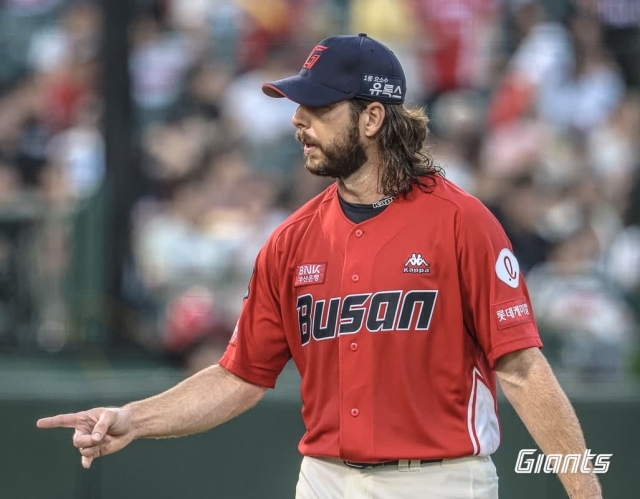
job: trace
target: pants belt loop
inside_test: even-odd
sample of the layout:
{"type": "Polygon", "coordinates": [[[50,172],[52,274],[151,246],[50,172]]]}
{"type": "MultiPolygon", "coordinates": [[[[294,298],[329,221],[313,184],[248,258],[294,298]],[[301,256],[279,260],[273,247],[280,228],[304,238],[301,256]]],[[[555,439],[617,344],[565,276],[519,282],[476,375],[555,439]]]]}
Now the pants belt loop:
{"type": "Polygon", "coordinates": [[[421,466],[421,461],[419,460],[411,460],[409,463],[409,470],[412,471],[416,471],[420,470],[421,466]]]}
{"type": "Polygon", "coordinates": [[[410,461],[405,459],[400,459],[398,462],[398,471],[403,472],[411,471],[410,470],[410,464],[409,466],[410,461]]]}

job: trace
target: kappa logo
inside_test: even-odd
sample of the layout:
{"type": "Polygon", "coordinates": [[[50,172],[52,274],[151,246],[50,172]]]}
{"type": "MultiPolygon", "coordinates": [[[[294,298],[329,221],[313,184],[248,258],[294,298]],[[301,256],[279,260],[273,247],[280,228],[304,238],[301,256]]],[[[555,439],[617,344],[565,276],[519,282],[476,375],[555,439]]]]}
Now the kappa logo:
{"type": "Polygon", "coordinates": [[[424,259],[421,253],[413,253],[404,266],[404,273],[430,273],[430,266],[428,262],[424,259]]]}
{"type": "Polygon", "coordinates": [[[303,69],[311,70],[318,61],[321,57],[323,51],[328,49],[330,47],[320,45],[316,45],[311,52],[303,65],[303,69]]]}
{"type": "Polygon", "coordinates": [[[391,196],[383,199],[372,204],[372,208],[377,208],[390,205],[394,200],[395,196],[391,196]]]}

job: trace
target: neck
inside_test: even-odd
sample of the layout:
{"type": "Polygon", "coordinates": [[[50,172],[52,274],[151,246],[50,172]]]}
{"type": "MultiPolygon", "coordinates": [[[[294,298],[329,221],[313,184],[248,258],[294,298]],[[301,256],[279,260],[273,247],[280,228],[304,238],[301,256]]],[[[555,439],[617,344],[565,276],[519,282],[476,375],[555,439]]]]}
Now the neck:
{"type": "Polygon", "coordinates": [[[341,196],[347,202],[362,204],[372,204],[386,197],[387,197],[381,190],[379,183],[380,169],[380,163],[369,161],[356,172],[347,178],[342,178],[338,179],[338,189],[341,196]]]}

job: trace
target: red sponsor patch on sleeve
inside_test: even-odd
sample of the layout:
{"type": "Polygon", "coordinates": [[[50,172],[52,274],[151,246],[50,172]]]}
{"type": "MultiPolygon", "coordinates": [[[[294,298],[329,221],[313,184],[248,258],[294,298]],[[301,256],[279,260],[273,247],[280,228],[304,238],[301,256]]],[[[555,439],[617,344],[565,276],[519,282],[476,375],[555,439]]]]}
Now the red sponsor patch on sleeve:
{"type": "Polygon", "coordinates": [[[504,328],[532,321],[532,308],[527,299],[523,297],[492,306],[492,313],[498,328],[504,328]]]}
{"type": "Polygon", "coordinates": [[[312,263],[310,264],[305,264],[296,266],[294,280],[294,287],[325,283],[327,263],[312,263]]]}

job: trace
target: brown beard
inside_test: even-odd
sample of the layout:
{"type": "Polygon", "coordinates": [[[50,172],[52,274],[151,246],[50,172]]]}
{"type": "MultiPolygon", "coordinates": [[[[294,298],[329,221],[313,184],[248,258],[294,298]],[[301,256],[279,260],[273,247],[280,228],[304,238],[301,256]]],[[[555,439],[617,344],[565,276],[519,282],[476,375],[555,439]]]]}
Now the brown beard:
{"type": "Polygon", "coordinates": [[[339,137],[329,145],[323,146],[318,143],[309,140],[304,131],[300,130],[296,131],[296,138],[300,141],[315,146],[324,154],[325,158],[317,165],[311,165],[310,158],[306,158],[305,165],[306,169],[314,175],[322,177],[339,178],[347,178],[359,170],[367,161],[368,157],[360,139],[360,133],[357,122],[351,121],[346,136],[339,137]]]}

